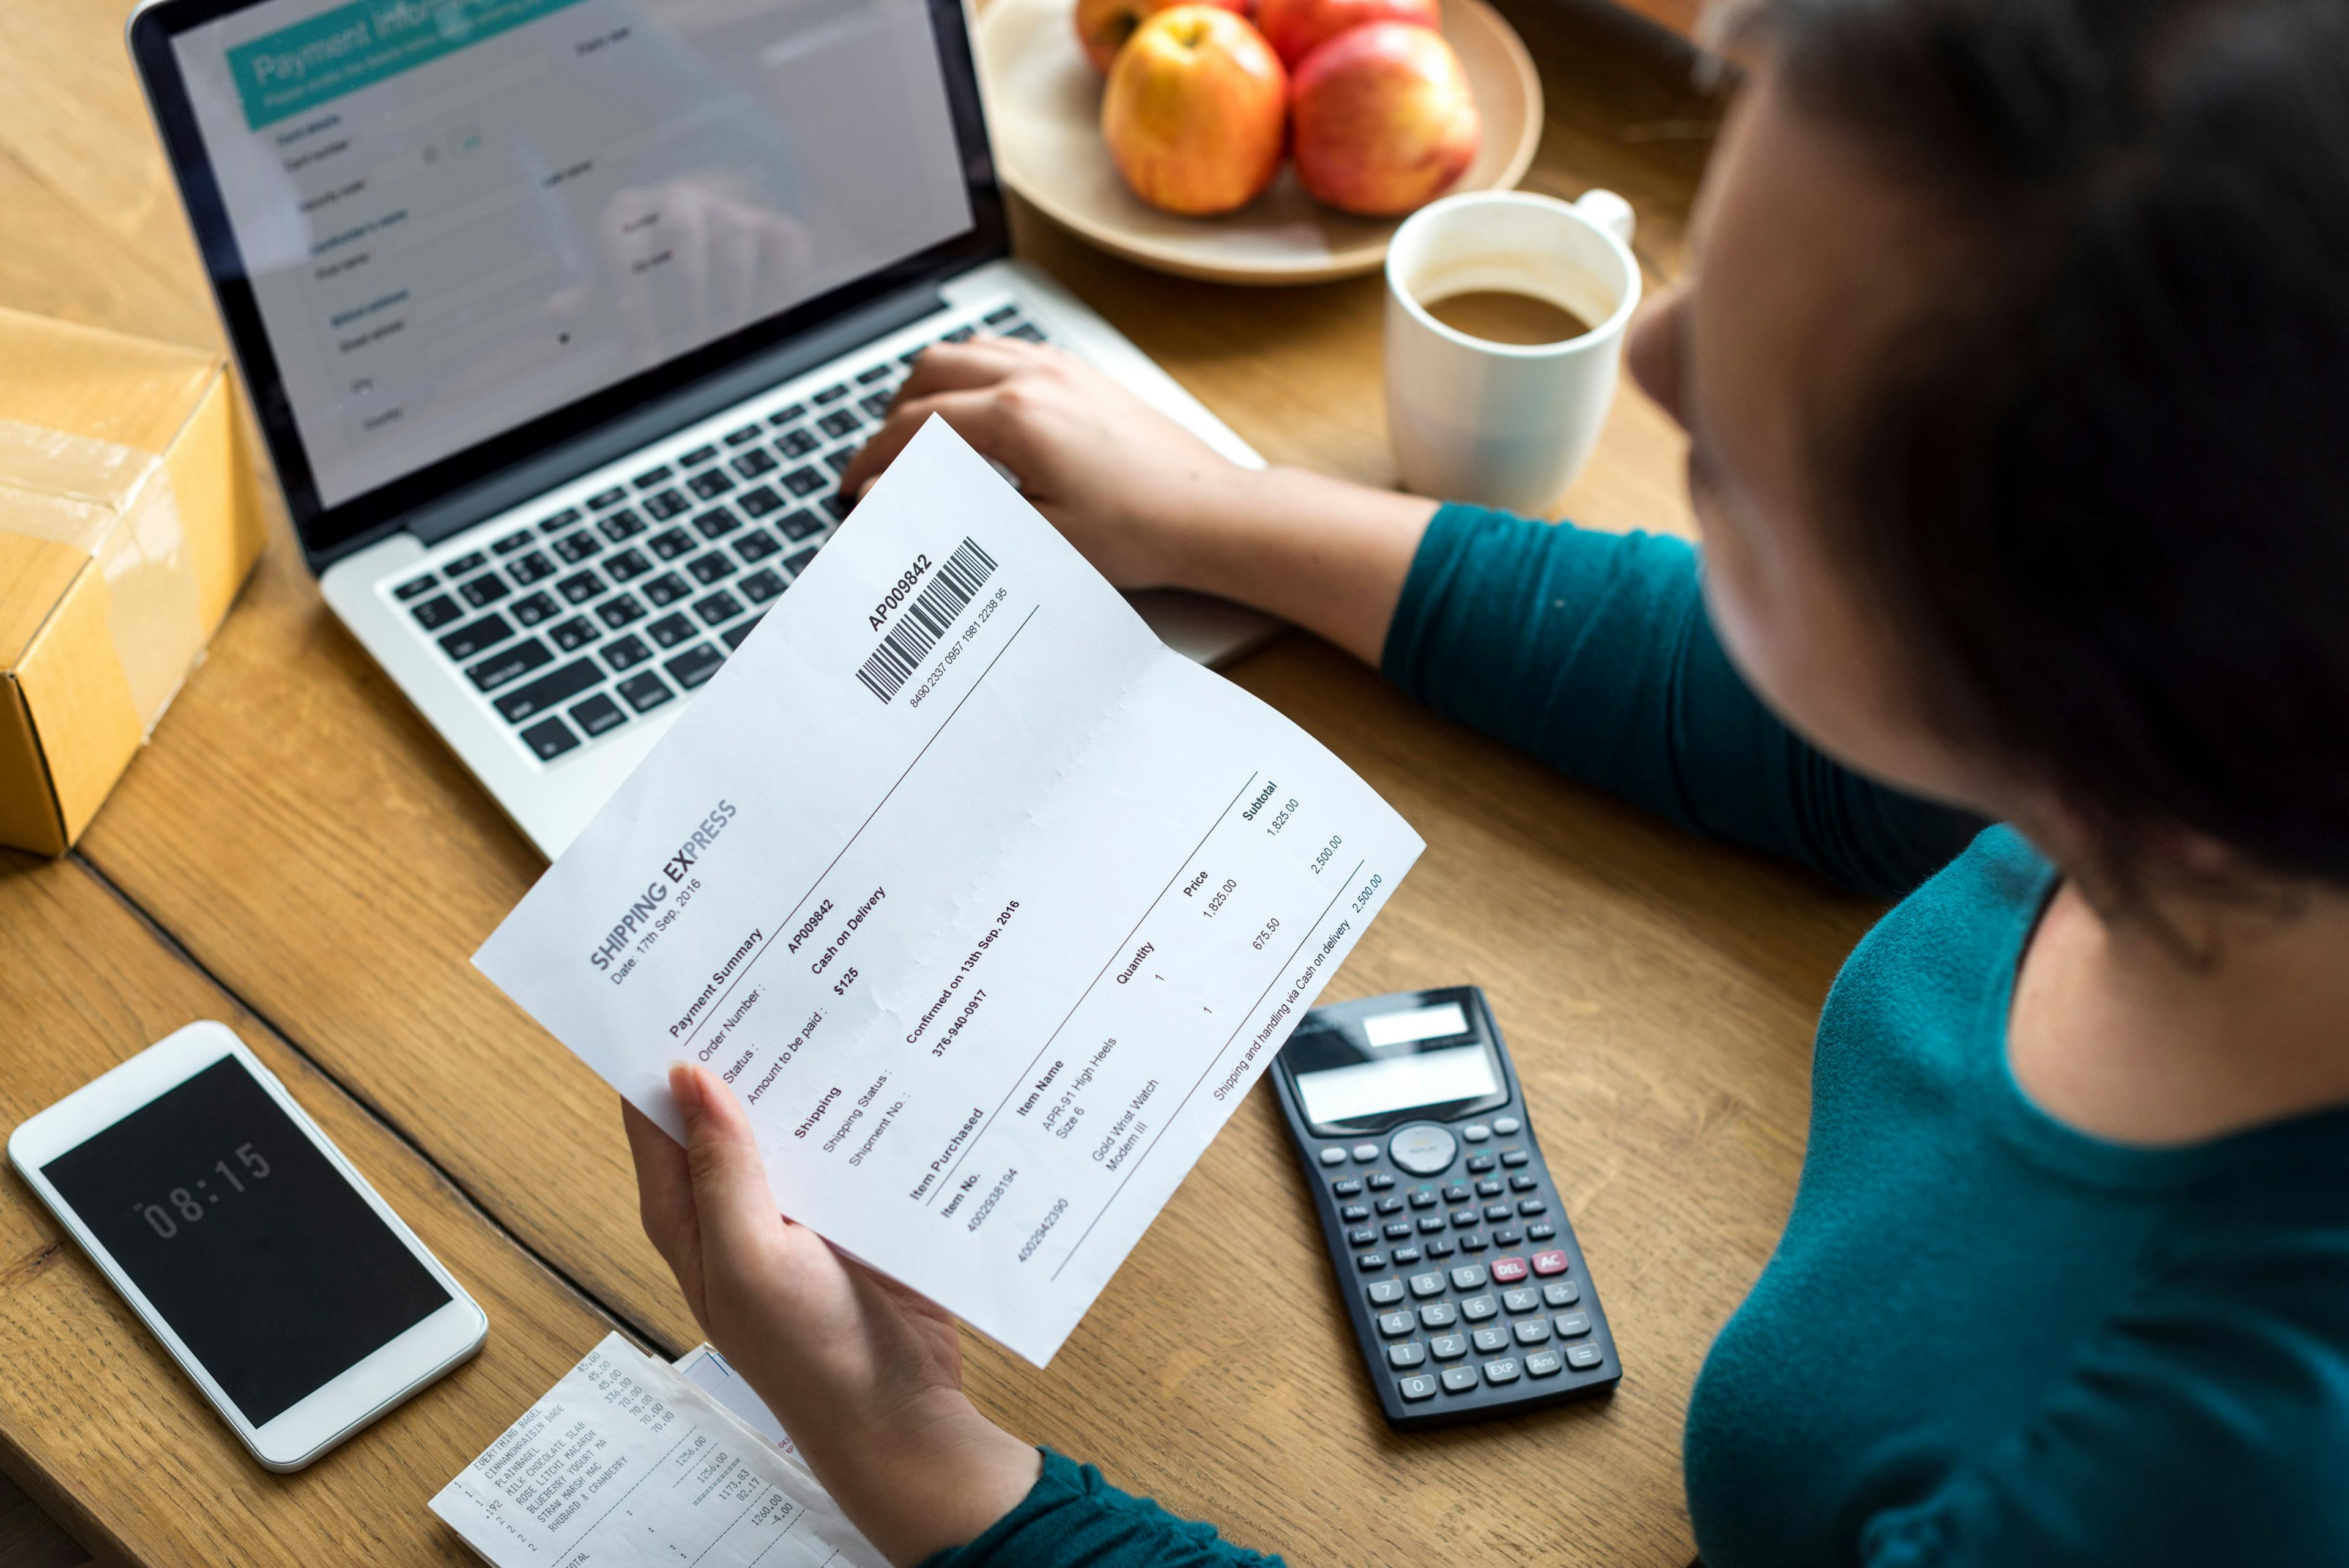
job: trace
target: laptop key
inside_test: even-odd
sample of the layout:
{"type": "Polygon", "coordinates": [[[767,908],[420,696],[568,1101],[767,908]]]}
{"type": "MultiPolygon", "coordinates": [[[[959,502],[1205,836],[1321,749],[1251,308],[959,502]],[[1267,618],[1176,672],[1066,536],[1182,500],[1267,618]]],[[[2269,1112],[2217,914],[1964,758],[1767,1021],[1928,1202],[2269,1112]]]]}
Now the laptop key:
{"type": "Polygon", "coordinates": [[[690,690],[707,681],[724,662],[726,654],[709,643],[699,643],[682,653],[666,660],[664,668],[681,688],[690,690]]]}
{"type": "Polygon", "coordinates": [[[743,492],[737,499],[738,504],[745,514],[753,518],[761,517],[783,507],[786,504],[771,487],[761,485],[743,492]]]}
{"type": "Polygon", "coordinates": [[[666,489],[648,497],[642,503],[645,512],[656,522],[666,521],[689,509],[691,504],[681,492],[675,489],[666,489]]]}
{"type": "Polygon", "coordinates": [[[653,536],[648,542],[657,556],[666,561],[672,560],[697,548],[697,541],[681,528],[674,528],[653,536]]]}
{"type": "Polygon", "coordinates": [[[825,525],[823,522],[808,512],[800,511],[778,520],[776,525],[792,543],[802,541],[823,532],[825,525]]]}
{"type": "Polygon", "coordinates": [[[509,607],[515,618],[525,627],[534,625],[561,613],[562,607],[549,593],[543,590],[517,598],[509,607]]]}
{"type": "Polygon", "coordinates": [[[715,539],[741,526],[741,521],[727,506],[720,505],[709,509],[696,516],[693,523],[705,538],[715,539]]]}
{"type": "Polygon", "coordinates": [[[893,392],[880,392],[868,395],[861,400],[859,405],[873,419],[877,421],[885,418],[895,400],[893,392]]]}
{"type": "Polygon", "coordinates": [[[709,586],[738,570],[733,561],[722,553],[713,551],[696,557],[687,564],[688,571],[701,585],[709,586]]]}
{"type": "Polygon", "coordinates": [[[771,567],[758,570],[743,577],[737,586],[743,595],[756,604],[763,604],[779,596],[786,587],[785,581],[778,572],[771,567]]]}
{"type": "Polygon", "coordinates": [[[641,590],[655,606],[665,607],[690,594],[693,589],[674,571],[646,582],[641,590]]]}
{"type": "Polygon", "coordinates": [[[771,535],[762,531],[755,531],[736,541],[734,548],[745,563],[753,564],[781,550],[781,546],[771,535]]]}
{"type": "Polygon", "coordinates": [[[453,578],[476,570],[486,564],[486,557],[482,552],[477,550],[444,563],[442,569],[449,577],[453,578]]]}
{"type": "Polygon", "coordinates": [[[608,586],[593,569],[586,569],[574,574],[554,585],[556,589],[568,602],[577,605],[605,592],[608,586]]]}
{"type": "Polygon", "coordinates": [[[1000,327],[1017,318],[1019,314],[1017,306],[1007,305],[987,313],[983,318],[986,325],[992,327],[1000,327]]]}
{"type": "Polygon", "coordinates": [[[619,682],[616,689],[636,712],[643,713],[670,700],[674,695],[654,672],[646,671],[619,682]]]}
{"type": "Polygon", "coordinates": [[[706,623],[713,627],[741,613],[744,606],[731,594],[723,588],[696,602],[692,608],[706,623]]]}
{"type": "Polygon", "coordinates": [[[667,465],[661,465],[637,474],[631,482],[635,489],[641,491],[649,490],[668,481],[672,476],[672,471],[667,465]]]}
{"type": "Polygon", "coordinates": [[[841,448],[826,454],[824,461],[838,473],[844,473],[854,462],[856,452],[849,448],[841,448]]]}
{"type": "Polygon", "coordinates": [[[716,445],[705,444],[683,454],[678,461],[683,466],[691,467],[709,462],[719,454],[716,445]]]}
{"type": "Polygon", "coordinates": [[[624,487],[615,486],[606,489],[588,498],[586,504],[590,511],[600,512],[619,504],[626,499],[626,491],[624,487]]]}
{"type": "Polygon", "coordinates": [[[460,592],[466,601],[476,607],[482,607],[504,597],[511,591],[508,584],[503,578],[493,574],[485,574],[472,578],[460,585],[460,592]]]}
{"type": "Polygon", "coordinates": [[[730,649],[739,649],[742,643],[763,618],[763,612],[724,630],[720,635],[721,639],[727,644],[730,649]]]}
{"type": "Polygon", "coordinates": [[[605,660],[616,673],[622,672],[634,666],[642,663],[652,656],[652,649],[635,634],[630,633],[620,637],[606,644],[602,651],[605,660]]]}
{"type": "Polygon", "coordinates": [[[734,488],[734,481],[719,469],[707,469],[691,476],[688,483],[688,488],[703,500],[710,500],[734,488]]]}
{"type": "Polygon", "coordinates": [[[508,566],[509,574],[518,585],[527,586],[554,574],[558,568],[543,552],[533,549],[510,562],[508,566]]]}
{"type": "Polygon", "coordinates": [[[489,658],[468,668],[464,673],[483,692],[493,691],[551,661],[554,654],[543,642],[533,637],[502,649],[489,658]]]}
{"type": "Polygon", "coordinates": [[[560,718],[551,718],[523,732],[521,737],[542,762],[549,761],[578,746],[581,742],[560,718]]]}
{"type": "Polygon", "coordinates": [[[584,529],[554,540],[553,547],[566,564],[577,565],[602,549],[602,542],[592,534],[584,529]]]}
{"type": "Polygon", "coordinates": [[[394,597],[402,601],[411,600],[432,588],[439,580],[436,574],[429,572],[398,586],[394,589],[394,597]]]}
{"type": "Polygon", "coordinates": [[[778,437],[775,443],[779,452],[786,458],[801,457],[817,449],[822,444],[815,436],[803,428],[795,428],[785,431],[778,437]]]}
{"type": "Polygon", "coordinates": [[[607,694],[598,691],[569,709],[569,716],[589,738],[597,737],[627,722],[628,713],[607,694]]]}
{"type": "Polygon", "coordinates": [[[411,612],[419,625],[429,631],[437,629],[462,618],[465,612],[450,597],[442,593],[414,606],[411,612]]]}
{"type": "Polygon", "coordinates": [[[751,479],[778,466],[776,459],[761,447],[745,452],[733,460],[732,466],[738,474],[744,479],[751,479]]]}
{"type": "Polygon", "coordinates": [[[794,577],[802,573],[816,556],[816,548],[811,547],[784,557],[781,564],[794,577]]]}
{"type": "Polygon", "coordinates": [[[738,447],[747,442],[759,439],[763,432],[758,424],[754,423],[727,433],[722,440],[728,447],[738,447]]]}
{"type": "Polygon", "coordinates": [[[629,547],[606,559],[604,569],[616,582],[626,582],[652,569],[653,563],[636,548],[629,547]]]}
{"type": "Polygon", "coordinates": [[[533,542],[534,536],[529,530],[525,529],[507,535],[494,542],[491,547],[493,555],[505,556],[527,547],[533,542]]]}
{"type": "Polygon", "coordinates": [[[653,622],[647,628],[656,642],[665,649],[674,648],[697,635],[697,628],[681,613],[674,613],[653,622]]]}
{"type": "Polygon", "coordinates": [[[855,410],[844,408],[835,410],[823,416],[816,421],[819,429],[831,438],[837,439],[844,438],[861,430],[864,422],[855,410]]]}
{"type": "Polygon", "coordinates": [[[643,532],[648,526],[634,508],[624,508],[600,518],[596,527],[613,543],[618,544],[643,532]]]}
{"type": "Polygon", "coordinates": [[[602,632],[595,623],[585,617],[576,617],[550,628],[546,634],[563,652],[573,652],[601,637],[602,632]]]}
{"type": "Polygon", "coordinates": [[[1046,341],[1044,334],[1030,323],[1022,321],[1006,330],[1005,336],[1040,344],[1046,341]]]}
{"type": "Polygon", "coordinates": [[[823,488],[825,482],[820,473],[812,467],[803,466],[782,476],[781,483],[795,496],[803,498],[823,488]]]}
{"type": "Polygon", "coordinates": [[[894,373],[895,367],[892,363],[885,362],[873,366],[859,373],[855,379],[859,384],[869,385],[888,378],[894,373]]]}
{"type": "Polygon", "coordinates": [[[779,428],[803,417],[806,411],[805,404],[794,403],[776,411],[769,416],[770,427],[779,428]]]}
{"type": "Polygon", "coordinates": [[[823,499],[820,505],[836,521],[844,520],[855,505],[854,499],[839,494],[833,494],[823,499]]]}
{"type": "Polygon", "coordinates": [[[943,335],[941,341],[958,344],[971,339],[977,334],[972,327],[966,325],[955,328],[943,335]]]}
{"type": "Polygon", "coordinates": [[[492,612],[476,620],[448,633],[438,639],[442,649],[450,659],[461,661],[470,659],[513,635],[512,628],[502,614],[492,612]]]}
{"type": "Polygon", "coordinates": [[[639,619],[648,613],[643,605],[632,594],[623,593],[598,605],[595,612],[607,627],[616,630],[639,619]]]}
{"type": "Polygon", "coordinates": [[[583,515],[577,508],[566,508],[542,520],[538,525],[541,533],[549,535],[562,532],[578,522],[583,515]]]}
{"type": "Polygon", "coordinates": [[[603,681],[605,673],[592,659],[582,658],[523,685],[512,688],[493,699],[493,705],[509,722],[517,724],[543,713],[603,681]]]}
{"type": "Polygon", "coordinates": [[[849,394],[849,387],[844,383],[833,386],[814,394],[810,400],[817,406],[823,406],[840,400],[849,394]]]}

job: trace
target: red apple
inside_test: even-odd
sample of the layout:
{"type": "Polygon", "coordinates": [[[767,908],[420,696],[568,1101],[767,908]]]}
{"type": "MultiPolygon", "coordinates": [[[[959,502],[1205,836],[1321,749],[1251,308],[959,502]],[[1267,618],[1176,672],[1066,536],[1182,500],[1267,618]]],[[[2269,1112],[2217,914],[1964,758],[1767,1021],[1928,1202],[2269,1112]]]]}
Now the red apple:
{"type": "Polygon", "coordinates": [[[1262,0],[1255,21],[1285,65],[1293,71],[1314,48],[1354,26],[1382,20],[1401,21],[1437,28],[1440,17],[1437,0],[1262,0]]]}
{"type": "Polygon", "coordinates": [[[1211,4],[1245,16],[1251,0],[1077,0],[1074,15],[1077,37],[1090,63],[1098,72],[1106,73],[1119,49],[1148,17],[1182,4],[1211,4]]]}
{"type": "Polygon", "coordinates": [[[1165,210],[1194,216],[1236,210],[1263,191],[1278,171],[1283,151],[1288,78],[1278,58],[1251,24],[1226,9],[1193,4],[1161,12],[1144,22],[1115,57],[1102,105],[1102,130],[1119,171],[1140,198],[1165,210]]]}
{"type": "Polygon", "coordinates": [[[1478,149],[1482,130],[1467,77],[1455,54],[1439,35],[1425,27],[1400,22],[1375,22],[1341,33],[1309,54],[1295,72],[1293,98],[1294,151],[1299,180],[1314,197],[1348,212],[1376,216],[1405,214],[1440,195],[1468,167],[1478,149]]]}

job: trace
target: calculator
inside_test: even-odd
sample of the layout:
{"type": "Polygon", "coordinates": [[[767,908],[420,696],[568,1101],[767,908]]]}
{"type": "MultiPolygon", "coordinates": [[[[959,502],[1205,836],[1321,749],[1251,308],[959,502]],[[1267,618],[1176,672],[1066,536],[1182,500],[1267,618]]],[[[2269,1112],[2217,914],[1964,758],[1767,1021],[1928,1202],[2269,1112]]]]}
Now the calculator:
{"type": "Polygon", "coordinates": [[[1621,1368],[1595,1288],[1530,1125],[1517,1079],[1484,994],[1472,985],[1385,995],[1315,1009],[1303,1019],[1275,1064],[1279,1102],[1300,1152],[1338,1281],[1387,1422],[1405,1429],[1495,1417],[1612,1390],[1621,1368]]]}

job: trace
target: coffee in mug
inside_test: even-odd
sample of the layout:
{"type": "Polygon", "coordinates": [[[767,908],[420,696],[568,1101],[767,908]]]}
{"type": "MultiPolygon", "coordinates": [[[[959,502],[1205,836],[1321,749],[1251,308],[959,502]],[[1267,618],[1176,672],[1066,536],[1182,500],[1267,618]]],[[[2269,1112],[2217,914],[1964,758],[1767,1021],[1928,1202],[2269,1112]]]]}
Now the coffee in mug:
{"type": "Polygon", "coordinates": [[[1569,308],[1537,296],[1506,289],[1476,289],[1423,302],[1429,315],[1449,328],[1482,341],[1517,346],[1537,346],[1567,341],[1590,332],[1590,325],[1569,308]]]}

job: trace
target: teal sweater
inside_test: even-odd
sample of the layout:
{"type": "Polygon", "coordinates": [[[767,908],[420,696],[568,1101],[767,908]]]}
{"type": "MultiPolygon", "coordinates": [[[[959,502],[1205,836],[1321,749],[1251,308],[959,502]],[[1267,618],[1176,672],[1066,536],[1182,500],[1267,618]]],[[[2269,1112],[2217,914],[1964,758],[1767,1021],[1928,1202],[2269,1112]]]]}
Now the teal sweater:
{"type": "MultiPolygon", "coordinates": [[[[1786,1231],[1761,1278],[1713,1345],[1692,1396],[1683,1438],[1688,1508],[1709,1568],[2304,1568],[2349,1563],[2349,1109],[2321,1114],[2178,1150],[2128,1149],[2075,1133],[2035,1109],[2009,1075],[2004,1031],[2014,970],[2054,877],[2025,841],[1877,786],[1824,759],[1768,714],[1728,664],[1702,614],[1694,553],[1669,538],[1605,535],[1453,506],[1438,514],[1415,560],[1384,650],[1387,674],[1432,706],[1690,827],[1803,863],[1846,886],[1904,898],[1852,953],[1824,1005],[1816,1034],[1808,1150],[1786,1231]]],[[[969,1545],[933,1561],[957,1568],[1170,1568],[1266,1562],[1052,1454],[1023,1504],[969,1545]]]]}

